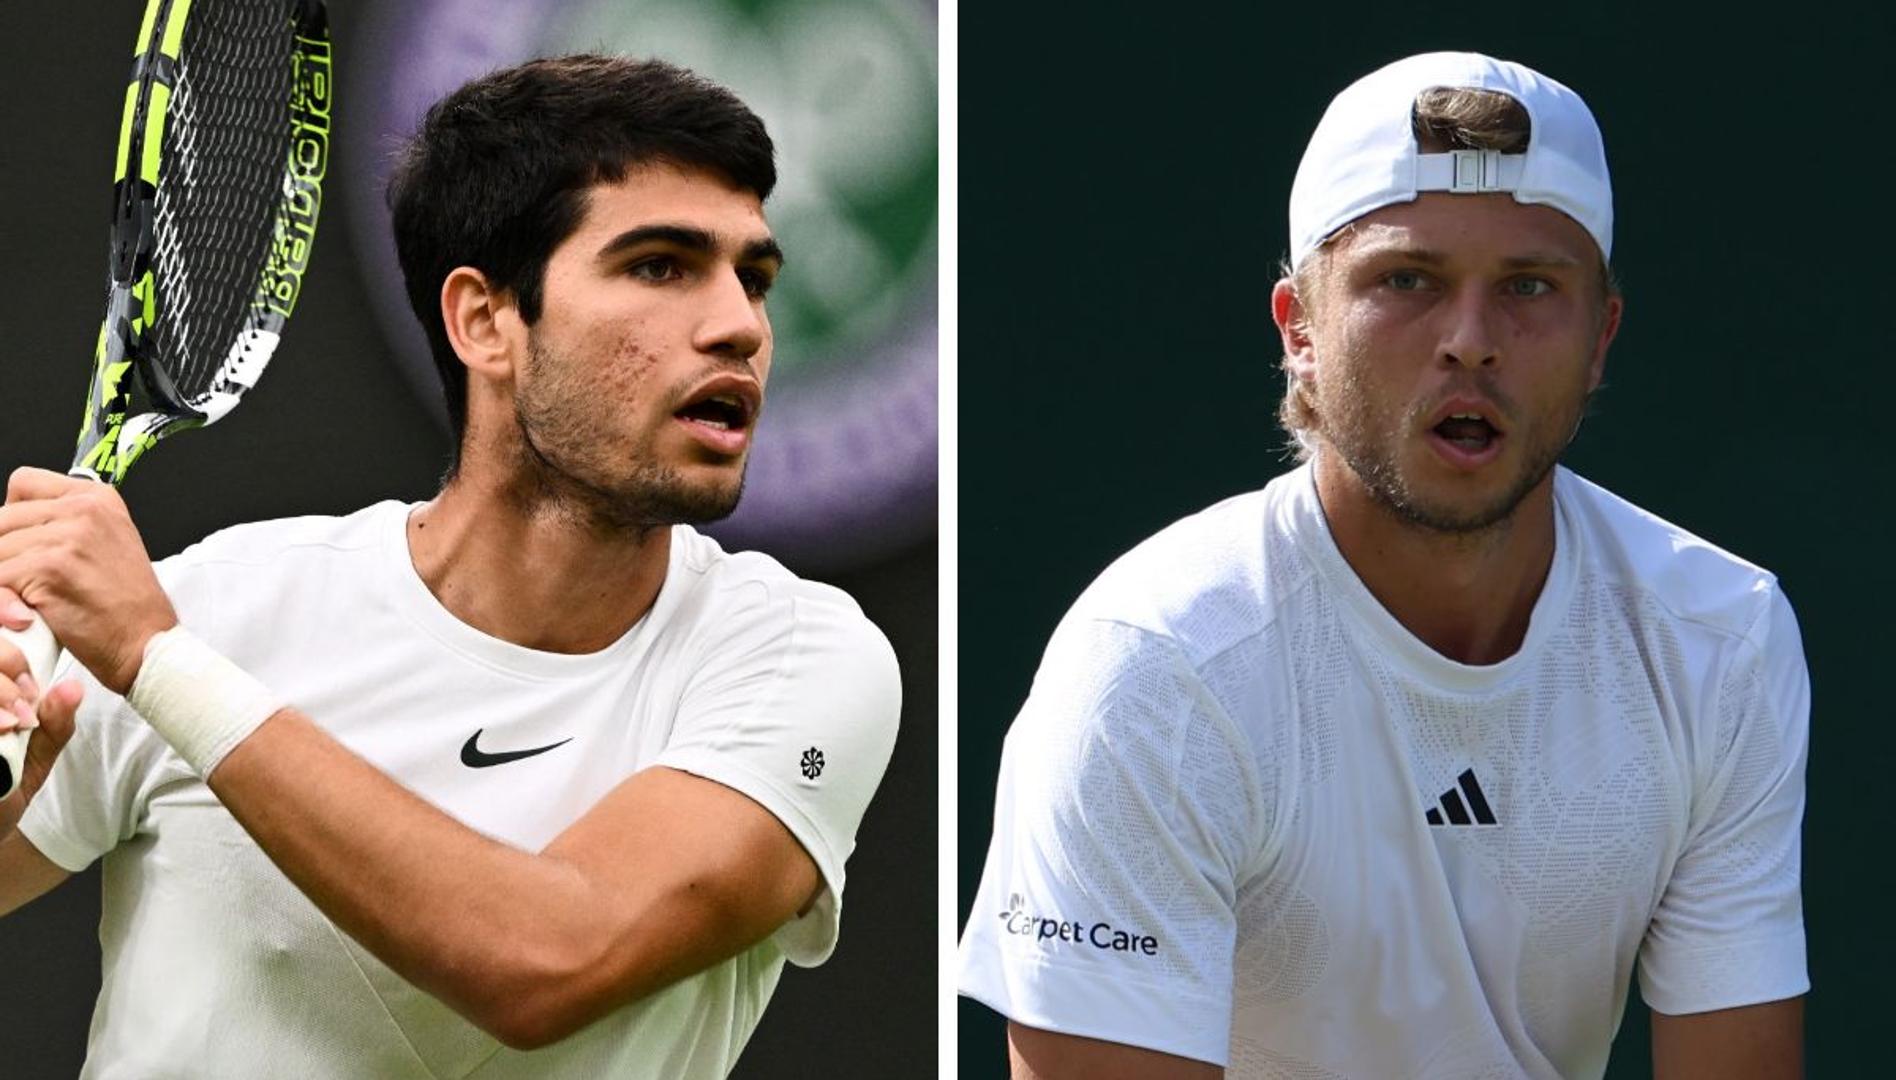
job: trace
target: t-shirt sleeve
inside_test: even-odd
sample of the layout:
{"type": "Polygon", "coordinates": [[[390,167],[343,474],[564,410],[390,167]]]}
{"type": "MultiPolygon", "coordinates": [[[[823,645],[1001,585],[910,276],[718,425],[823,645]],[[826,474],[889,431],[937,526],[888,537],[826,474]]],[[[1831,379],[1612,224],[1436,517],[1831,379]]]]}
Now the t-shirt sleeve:
{"type": "Polygon", "coordinates": [[[78,674],[85,684],[85,695],[76,718],[74,733],[55,761],[54,768],[17,825],[24,837],[49,860],[69,872],[78,872],[138,832],[153,791],[168,779],[190,779],[183,763],[134,711],[68,658],[58,680],[78,674]]]}
{"type": "Polygon", "coordinates": [[[1688,837],[1643,942],[1640,963],[1641,992],[1650,1006],[1663,1014],[1694,1013],[1785,999],[1809,990],[1800,891],[1800,848],[1809,724],[1810,691],[1799,631],[1789,603],[1774,589],[1770,606],[1741,644],[1719,686],[1716,731],[1705,767],[1698,770],[1688,837]]]}
{"type": "Polygon", "coordinates": [[[842,592],[801,582],[793,593],[734,615],[685,696],[668,744],[655,763],[709,779],[739,791],[767,809],[785,825],[815,862],[826,887],[811,910],[787,922],[773,937],[791,962],[808,967],[823,963],[833,950],[839,932],[845,861],[853,849],[856,829],[889,763],[902,701],[895,654],[883,635],[842,592]]]}
{"type": "Polygon", "coordinates": [[[1027,1026],[1128,1044],[1223,1065],[1229,1052],[1237,889],[1258,846],[1263,821],[1250,753],[1240,734],[1172,641],[1139,629],[1111,622],[1071,618],[1056,633],[1004,748],[993,835],[983,878],[961,940],[958,990],[1027,1026]]]}
{"type": "MultiPolygon", "coordinates": [[[[120,696],[110,691],[66,653],[54,681],[78,677],[85,689],[73,734],[17,826],[26,839],[49,860],[69,872],[78,872],[139,832],[145,822],[149,800],[165,784],[196,779],[176,753],[120,696]]],[[[214,595],[206,578],[187,557],[179,556],[156,564],[155,572],[183,623],[202,635],[213,629],[214,595]]]]}

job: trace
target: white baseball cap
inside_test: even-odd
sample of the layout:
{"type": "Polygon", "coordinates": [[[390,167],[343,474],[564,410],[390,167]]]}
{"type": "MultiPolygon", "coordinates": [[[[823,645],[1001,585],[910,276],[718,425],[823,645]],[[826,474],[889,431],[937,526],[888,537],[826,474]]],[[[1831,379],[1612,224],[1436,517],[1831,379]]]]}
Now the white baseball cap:
{"type": "Polygon", "coordinates": [[[1569,88],[1522,65],[1473,53],[1438,52],[1406,57],[1365,76],[1337,95],[1322,117],[1304,153],[1293,184],[1289,206],[1292,267],[1297,266],[1343,225],[1385,205],[1412,201],[1422,192],[1511,192],[1516,202],[1550,205],[1577,221],[1594,237],[1604,258],[1610,257],[1612,233],[1611,185],[1599,128],[1586,104],[1569,88]],[[1413,104],[1420,91],[1436,88],[1479,88],[1503,93],[1523,105],[1532,126],[1525,154],[1469,150],[1419,154],[1412,127],[1413,104]]]}

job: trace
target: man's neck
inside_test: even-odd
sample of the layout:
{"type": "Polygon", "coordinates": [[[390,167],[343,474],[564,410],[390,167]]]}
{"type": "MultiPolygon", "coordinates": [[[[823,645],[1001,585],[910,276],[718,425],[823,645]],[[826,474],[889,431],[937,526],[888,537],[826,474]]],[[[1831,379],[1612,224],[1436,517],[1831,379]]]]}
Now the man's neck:
{"type": "Polygon", "coordinates": [[[1524,499],[1507,519],[1488,529],[1466,534],[1445,533],[1405,520],[1367,491],[1351,470],[1333,452],[1318,455],[1315,472],[1319,498],[1337,548],[1368,590],[1399,623],[1441,655],[1465,664],[1495,664],[1520,650],[1532,612],[1550,571],[1555,546],[1552,473],[1524,499]]]}
{"type": "Polygon", "coordinates": [[[621,637],[653,606],[669,562],[671,528],[659,527],[633,532],[607,531],[554,503],[511,498],[480,477],[462,473],[408,518],[408,552],[417,571],[437,600],[459,620],[493,637],[538,650],[574,654],[599,651],[621,637]]]}

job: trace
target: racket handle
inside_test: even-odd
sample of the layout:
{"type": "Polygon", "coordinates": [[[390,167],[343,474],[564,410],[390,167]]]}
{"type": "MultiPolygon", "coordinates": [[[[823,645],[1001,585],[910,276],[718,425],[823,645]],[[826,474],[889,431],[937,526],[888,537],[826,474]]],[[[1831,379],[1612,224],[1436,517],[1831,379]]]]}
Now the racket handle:
{"type": "MultiPolygon", "coordinates": [[[[30,672],[42,693],[50,687],[60,648],[52,632],[43,619],[37,619],[26,631],[16,632],[0,627],[0,639],[15,646],[25,654],[30,672]]],[[[30,731],[14,730],[0,735],[0,779],[0,798],[11,795],[18,785],[22,775],[30,731]]]]}

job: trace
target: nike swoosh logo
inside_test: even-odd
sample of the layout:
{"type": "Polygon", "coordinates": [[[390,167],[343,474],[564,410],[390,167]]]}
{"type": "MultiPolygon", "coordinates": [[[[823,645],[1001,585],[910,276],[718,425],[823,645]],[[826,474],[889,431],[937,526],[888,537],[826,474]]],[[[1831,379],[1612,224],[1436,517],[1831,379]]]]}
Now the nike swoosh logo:
{"type": "Polygon", "coordinates": [[[571,741],[571,737],[552,744],[524,750],[491,753],[480,750],[477,743],[484,729],[479,729],[471,736],[461,748],[460,759],[463,764],[472,768],[485,768],[520,760],[550,751],[571,741]]]}

